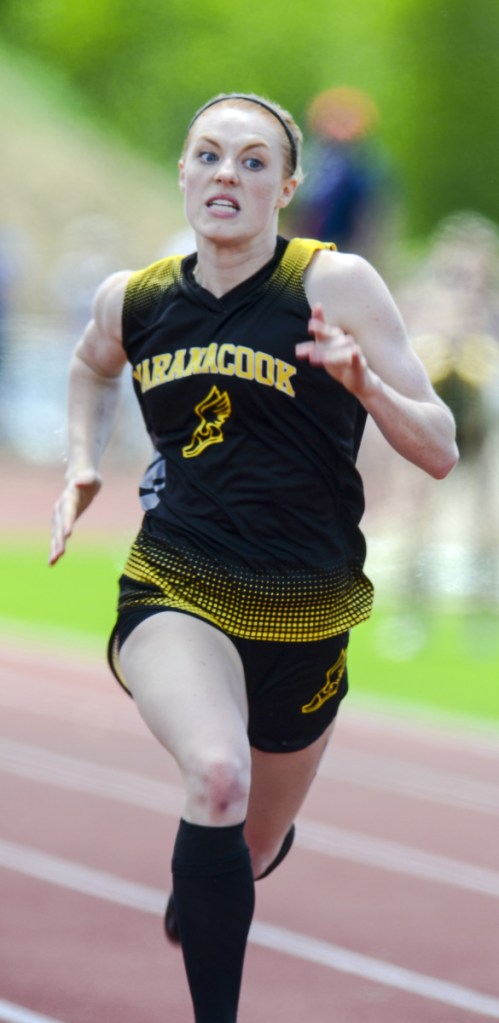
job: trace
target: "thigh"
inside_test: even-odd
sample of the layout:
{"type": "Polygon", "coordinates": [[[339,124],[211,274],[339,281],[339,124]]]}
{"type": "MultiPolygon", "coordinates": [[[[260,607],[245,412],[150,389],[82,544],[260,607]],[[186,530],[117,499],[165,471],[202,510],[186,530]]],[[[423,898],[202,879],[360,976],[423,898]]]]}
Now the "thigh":
{"type": "Polygon", "coordinates": [[[165,611],[146,618],[134,629],[122,645],[119,656],[121,671],[141,714],[151,731],[184,769],[199,750],[218,749],[222,755],[232,751],[246,756],[248,711],[243,669],[237,650],[224,634],[198,618],[173,611],[165,611]]]}

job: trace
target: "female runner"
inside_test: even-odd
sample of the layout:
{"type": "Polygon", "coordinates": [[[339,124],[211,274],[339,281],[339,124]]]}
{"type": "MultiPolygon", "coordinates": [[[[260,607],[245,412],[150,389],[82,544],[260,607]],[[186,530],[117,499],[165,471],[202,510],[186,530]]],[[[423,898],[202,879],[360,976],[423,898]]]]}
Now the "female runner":
{"type": "Polygon", "coordinates": [[[446,476],[457,460],[454,423],[411,348],[395,303],[376,271],[363,259],[312,240],[285,240],[278,235],[278,212],[290,202],[300,181],[300,132],[292,117],[278,105],[254,95],[223,94],[208,102],[191,121],[179,166],[187,219],[195,232],[197,252],[185,258],[168,257],[139,272],[112,274],[97,291],[92,317],[75,352],[70,373],[69,452],[66,485],[53,511],[51,564],[60,559],[75,522],[102,486],[98,466],[112,429],[122,369],[131,362],[135,390],[157,455],[142,487],[146,514],[120,581],[118,618],[109,649],[114,672],[133,698],[149,729],[180,766],[186,799],[172,856],[173,891],[166,916],[167,934],[181,941],[196,1023],[235,1023],[245,951],[254,905],[254,882],[276,867],[292,845],[295,820],[316,773],[347,685],[348,630],[371,614],[372,586],[363,571],[366,545],[358,526],[364,508],[362,485],[355,463],[367,414],[401,455],[437,479],[446,476]]]}

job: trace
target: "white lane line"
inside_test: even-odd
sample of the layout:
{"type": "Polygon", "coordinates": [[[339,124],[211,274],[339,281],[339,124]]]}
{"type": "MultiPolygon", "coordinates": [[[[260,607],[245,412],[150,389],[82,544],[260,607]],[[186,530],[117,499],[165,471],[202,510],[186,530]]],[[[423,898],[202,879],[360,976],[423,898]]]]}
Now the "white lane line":
{"type": "MultiPolygon", "coordinates": [[[[474,779],[462,774],[440,771],[397,758],[371,754],[333,744],[320,766],[320,776],[433,804],[499,817],[499,784],[474,779]]],[[[12,679],[0,687],[0,703],[5,707],[52,720],[62,720],[108,732],[150,738],[149,733],[129,697],[119,692],[117,683],[110,682],[109,690],[86,692],[83,686],[65,689],[57,684],[34,682],[32,677],[14,667],[12,679]]]]}
{"type": "MultiPolygon", "coordinates": [[[[59,721],[120,735],[145,736],[150,741],[150,733],[138,713],[130,697],[119,691],[118,683],[110,679],[110,690],[104,695],[94,689],[86,692],[83,684],[72,686],[34,680],[31,676],[14,669],[2,667],[0,671],[0,705],[5,708],[55,722],[59,721]]],[[[73,678],[71,671],[68,667],[68,680],[73,678]]],[[[104,676],[103,686],[107,680],[104,676]]]]}
{"type": "Polygon", "coordinates": [[[89,868],[82,864],[51,855],[29,847],[0,839],[0,867],[14,871],[48,883],[130,908],[158,915],[164,910],[166,897],[164,892],[139,883],[123,880],[109,873],[89,868]]]}
{"type": "Polygon", "coordinates": [[[93,726],[117,734],[142,733],[150,738],[150,734],[130,697],[126,695],[113,677],[105,662],[105,641],[100,660],[93,661],[79,651],[70,657],[44,655],[43,651],[38,649],[19,652],[18,656],[5,656],[0,649],[0,705],[27,715],[93,726]]]}
{"type": "MultiPolygon", "coordinates": [[[[256,945],[341,972],[357,976],[365,980],[444,1004],[484,1017],[499,1020],[499,999],[479,992],[336,946],[287,929],[255,921],[250,932],[250,941],[256,945]]],[[[136,910],[159,915],[163,912],[167,895],[163,891],[119,878],[109,873],[92,869],[78,863],[53,856],[25,846],[0,840],[0,866],[48,883],[136,910]]]]}
{"type": "Polygon", "coordinates": [[[488,782],[478,781],[467,776],[434,770],[424,766],[395,758],[376,755],[335,747],[320,766],[320,774],[332,779],[381,790],[434,803],[499,816],[499,786],[488,782]]]}
{"type": "Polygon", "coordinates": [[[355,688],[349,696],[348,712],[356,737],[362,747],[362,733],[385,738],[393,734],[398,738],[405,737],[408,741],[421,743],[439,750],[447,749],[464,755],[473,754],[483,758],[499,760],[499,720],[478,717],[426,708],[422,705],[407,705],[396,700],[371,697],[356,692],[355,688]]]}
{"type": "MultiPolygon", "coordinates": [[[[298,847],[338,859],[413,877],[419,880],[430,881],[494,897],[499,897],[499,872],[436,854],[429,853],[406,844],[375,838],[361,833],[327,825],[300,817],[295,841],[298,847]]],[[[28,780],[118,801],[133,806],[178,817],[182,811],[183,795],[179,787],[125,771],[50,752],[34,746],[4,740],[0,742],[0,769],[28,780]]]]}
{"type": "Polygon", "coordinates": [[[4,1000],[0,999],[0,1020],[3,1023],[62,1023],[54,1018],[31,1011],[26,1008],[4,1000]]]}
{"type": "Polygon", "coordinates": [[[430,853],[402,843],[375,838],[364,834],[311,821],[300,817],[297,822],[296,844],[305,849],[372,868],[377,868],[423,880],[453,886],[460,889],[499,898],[499,872],[491,869],[479,867],[452,858],[430,853]]]}
{"type": "Polygon", "coordinates": [[[439,1002],[476,1015],[499,1020],[499,999],[436,978],[403,968],[391,963],[373,958],[321,941],[271,925],[254,923],[252,930],[252,940],[258,945],[345,973],[433,1001],[439,1002]]]}
{"type": "Polygon", "coordinates": [[[82,759],[53,753],[36,746],[0,739],[0,769],[31,781],[111,799],[145,809],[170,814],[178,814],[185,802],[180,786],[159,781],[127,771],[93,763],[82,759]]]}

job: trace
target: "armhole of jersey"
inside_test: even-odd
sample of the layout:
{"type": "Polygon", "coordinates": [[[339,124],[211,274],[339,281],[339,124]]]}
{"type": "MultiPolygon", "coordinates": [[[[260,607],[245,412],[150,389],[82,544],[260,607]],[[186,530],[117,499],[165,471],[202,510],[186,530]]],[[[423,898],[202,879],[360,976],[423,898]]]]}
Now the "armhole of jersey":
{"type": "Polygon", "coordinates": [[[316,252],[323,250],[336,251],[336,246],[333,242],[325,243],[312,239],[294,238],[289,241],[284,254],[271,279],[272,286],[279,288],[288,287],[298,301],[308,306],[308,301],[305,293],[304,282],[304,274],[316,252]]]}
{"type": "Polygon", "coordinates": [[[183,256],[168,256],[144,268],[133,272],[130,276],[125,291],[122,316],[123,345],[126,352],[129,331],[133,329],[134,318],[141,316],[158,295],[166,291],[180,279],[183,256]]]}

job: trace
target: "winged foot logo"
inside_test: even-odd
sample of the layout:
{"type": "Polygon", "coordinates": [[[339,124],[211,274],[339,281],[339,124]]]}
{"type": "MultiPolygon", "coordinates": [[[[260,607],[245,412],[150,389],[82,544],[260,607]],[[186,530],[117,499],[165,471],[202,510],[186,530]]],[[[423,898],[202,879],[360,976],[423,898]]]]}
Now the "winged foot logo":
{"type": "Polygon", "coordinates": [[[232,411],[230,399],[226,391],[220,392],[217,386],[213,386],[207,396],[195,406],[195,411],[201,421],[194,432],[188,445],[184,446],[182,453],[185,458],[196,457],[210,445],[222,442],[224,438],[222,428],[232,411]]]}

